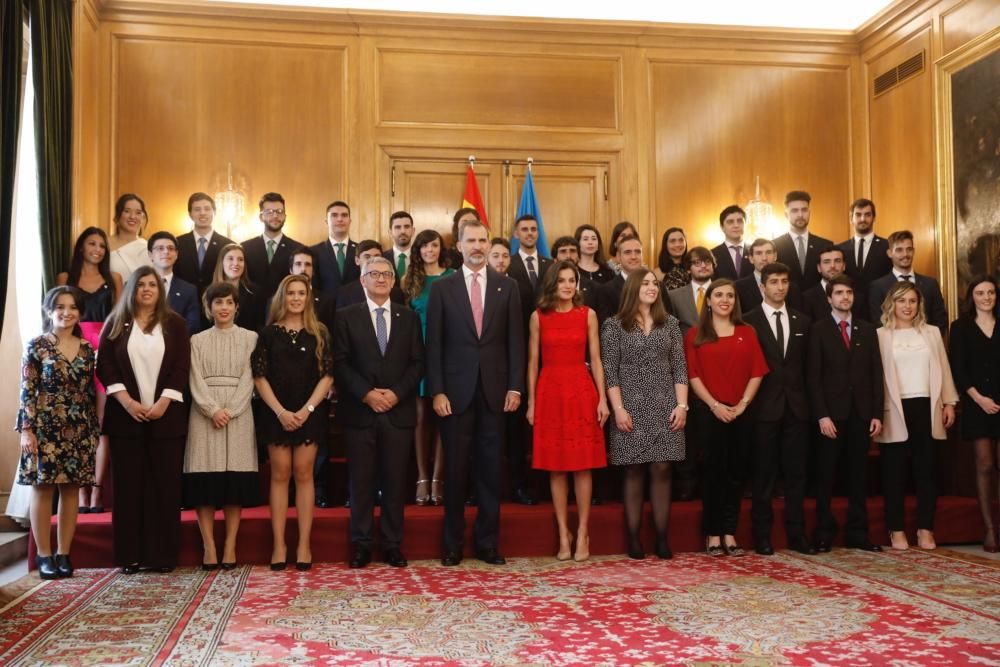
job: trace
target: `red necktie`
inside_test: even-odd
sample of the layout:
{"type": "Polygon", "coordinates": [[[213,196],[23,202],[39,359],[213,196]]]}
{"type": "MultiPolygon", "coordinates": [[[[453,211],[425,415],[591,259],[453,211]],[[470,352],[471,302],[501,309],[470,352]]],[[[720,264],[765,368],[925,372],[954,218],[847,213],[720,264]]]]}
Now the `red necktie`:
{"type": "Polygon", "coordinates": [[[841,320],[839,323],[840,331],[846,347],[850,350],[850,337],[848,333],[848,329],[850,325],[846,320],[841,320]]]}

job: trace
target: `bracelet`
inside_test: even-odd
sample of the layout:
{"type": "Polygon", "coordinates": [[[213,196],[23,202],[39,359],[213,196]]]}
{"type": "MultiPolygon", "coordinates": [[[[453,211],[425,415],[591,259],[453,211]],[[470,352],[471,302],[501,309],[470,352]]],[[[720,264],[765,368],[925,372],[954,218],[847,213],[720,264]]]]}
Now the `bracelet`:
{"type": "Polygon", "coordinates": [[[716,400],[712,406],[711,405],[711,410],[713,410],[719,406],[721,404],[717,401],[716,400]]]}
{"type": "Polygon", "coordinates": [[[682,404],[678,403],[677,407],[686,410],[686,411],[689,410],[689,406],[686,404],[682,404]]]}
{"type": "Polygon", "coordinates": [[[622,409],[624,409],[624,405],[623,404],[621,405],[615,406],[613,409],[616,411],[622,409]]]}
{"type": "Polygon", "coordinates": [[[747,404],[751,403],[750,402],[750,400],[744,397],[742,399],[741,397],[740,403],[747,404]]]}
{"type": "Polygon", "coordinates": [[[287,411],[286,409],[282,409],[281,411],[277,413],[276,418],[280,420],[280,417],[287,411]]]}

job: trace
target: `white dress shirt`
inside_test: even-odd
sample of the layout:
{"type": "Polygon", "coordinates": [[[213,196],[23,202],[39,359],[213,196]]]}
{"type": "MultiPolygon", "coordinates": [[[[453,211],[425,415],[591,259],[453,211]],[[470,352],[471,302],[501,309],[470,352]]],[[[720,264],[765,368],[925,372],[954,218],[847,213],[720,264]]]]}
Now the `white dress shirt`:
{"type": "Polygon", "coordinates": [[[858,247],[862,239],[864,240],[862,263],[863,266],[866,262],[874,240],[874,232],[870,232],[869,234],[863,235],[856,235],[854,239],[853,251],[853,255],[856,260],[858,247]]]}
{"type": "Polygon", "coordinates": [[[388,342],[391,332],[391,307],[390,309],[391,300],[387,298],[384,304],[380,306],[366,295],[366,300],[372,323],[373,331],[377,332],[377,308],[385,308],[384,318],[386,327],[386,339],[388,342]]]}
{"type": "Polygon", "coordinates": [[[473,271],[463,264],[462,268],[468,295],[471,302],[472,276],[474,272],[479,274],[479,286],[485,315],[486,275],[486,268],[485,266],[477,272],[473,271]]]}
{"type": "Polygon", "coordinates": [[[777,334],[776,319],[774,315],[775,312],[781,312],[782,325],[784,334],[784,347],[782,354],[786,354],[791,331],[787,306],[783,303],[781,307],[776,309],[765,302],[767,301],[762,301],[761,305],[769,325],[776,340],[777,340],[777,334]]]}

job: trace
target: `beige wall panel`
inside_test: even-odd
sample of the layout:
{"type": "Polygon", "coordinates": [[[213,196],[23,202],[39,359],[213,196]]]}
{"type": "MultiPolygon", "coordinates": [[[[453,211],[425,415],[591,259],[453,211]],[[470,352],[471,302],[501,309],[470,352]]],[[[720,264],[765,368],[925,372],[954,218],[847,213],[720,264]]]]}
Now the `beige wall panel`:
{"type": "Polygon", "coordinates": [[[619,59],[529,54],[472,54],[465,52],[419,52],[382,49],[379,53],[378,89],[381,123],[395,123],[476,126],[521,126],[551,129],[584,128],[611,130],[618,128],[618,94],[620,83],[619,59]]]}
{"type": "Polygon", "coordinates": [[[136,192],[145,197],[151,218],[150,229],[186,230],[186,200],[191,191],[214,191],[216,179],[225,172],[228,161],[248,178],[248,218],[252,219],[262,192],[279,191],[286,197],[288,213],[287,233],[305,243],[325,238],[324,213],[327,202],[342,197],[345,184],[344,141],[345,52],[340,47],[316,48],[274,44],[258,45],[166,39],[118,38],[113,101],[114,117],[114,192],[136,192]]]}
{"type": "MultiPolygon", "coordinates": [[[[931,75],[928,68],[876,98],[870,99],[870,143],[872,174],[872,198],[878,206],[877,230],[884,236],[896,229],[909,229],[914,233],[917,249],[916,270],[936,276],[935,241],[935,196],[933,108],[931,75]]],[[[923,49],[930,55],[930,31],[929,27],[883,53],[868,63],[867,90],[870,97],[874,78],[923,49]]]]}
{"type": "Polygon", "coordinates": [[[943,48],[943,55],[950,52],[1000,24],[1000,3],[996,0],[968,0],[958,3],[952,8],[942,12],[941,21],[943,48]]]}
{"type": "Polygon", "coordinates": [[[766,65],[733,65],[653,62],[649,71],[654,136],[657,249],[664,229],[676,225],[688,230],[689,245],[719,243],[718,213],[729,203],[745,205],[753,195],[755,176],[760,176],[763,194],[783,221],[783,198],[788,189],[806,189],[813,195],[812,231],[839,242],[849,234],[846,212],[850,194],[849,70],[766,65]]]}

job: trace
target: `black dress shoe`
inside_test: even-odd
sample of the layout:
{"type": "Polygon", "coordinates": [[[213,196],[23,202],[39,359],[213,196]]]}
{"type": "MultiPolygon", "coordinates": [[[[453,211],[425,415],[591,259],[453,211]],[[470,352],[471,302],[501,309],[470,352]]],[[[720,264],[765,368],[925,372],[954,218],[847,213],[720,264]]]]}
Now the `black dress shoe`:
{"type": "Polygon", "coordinates": [[[406,567],[408,564],[407,560],[399,548],[392,548],[385,551],[383,555],[383,559],[385,563],[393,567],[406,567]]]}
{"type": "Polygon", "coordinates": [[[591,505],[594,506],[599,506],[603,504],[603,499],[600,497],[596,495],[592,495],[591,501],[591,505]]]}
{"type": "Polygon", "coordinates": [[[463,557],[461,551],[454,550],[452,551],[447,551],[440,561],[443,566],[458,566],[461,562],[463,557]]]}
{"type": "Polygon", "coordinates": [[[506,561],[498,552],[495,548],[477,550],[476,554],[476,558],[481,561],[493,565],[505,565],[506,561]]]}
{"type": "Polygon", "coordinates": [[[879,545],[872,543],[867,540],[855,542],[849,542],[844,545],[849,548],[872,552],[882,552],[883,548],[879,545]]]}
{"type": "Polygon", "coordinates": [[[324,509],[332,507],[331,503],[325,498],[317,498],[315,501],[315,505],[316,507],[324,509]]]}
{"type": "Polygon", "coordinates": [[[286,562],[280,561],[282,562],[274,562],[270,563],[270,570],[276,572],[285,570],[287,566],[286,562]]]}
{"type": "Polygon", "coordinates": [[[628,539],[628,545],[627,556],[631,559],[638,560],[642,560],[645,558],[645,554],[643,546],[639,537],[634,537],[630,536],[628,539]]]}
{"type": "Polygon", "coordinates": [[[804,537],[798,537],[796,538],[790,538],[788,546],[789,548],[804,555],[813,555],[817,554],[817,549],[804,537]]]}
{"type": "Polygon", "coordinates": [[[817,553],[829,553],[832,549],[832,545],[830,540],[826,539],[816,539],[814,542],[815,549],[817,553]]]}
{"type": "Polygon", "coordinates": [[[213,563],[209,564],[205,563],[201,563],[201,569],[204,571],[212,571],[217,570],[219,566],[218,563],[213,563]]]}
{"type": "Polygon", "coordinates": [[[91,510],[89,506],[78,506],[78,514],[89,514],[91,510]]]}
{"type": "Polygon", "coordinates": [[[72,565],[68,554],[56,554],[54,558],[55,565],[58,571],[60,577],[66,578],[73,577],[74,569],[72,565]]]}
{"type": "Polygon", "coordinates": [[[355,569],[362,568],[368,565],[371,561],[371,551],[366,547],[359,545],[355,545],[351,558],[349,562],[349,567],[355,569]]]}
{"type": "Polygon", "coordinates": [[[673,553],[669,546],[665,537],[658,537],[656,543],[654,551],[655,554],[658,558],[666,560],[672,559],[673,553]]]}
{"type": "Polygon", "coordinates": [[[126,565],[121,567],[121,573],[125,575],[130,575],[135,574],[139,572],[140,568],[138,563],[137,563],[126,565]]]}
{"type": "Polygon", "coordinates": [[[38,570],[40,578],[44,580],[51,580],[60,578],[60,574],[58,569],[52,556],[36,556],[35,560],[38,570]]]}
{"type": "Polygon", "coordinates": [[[474,507],[478,505],[478,499],[474,496],[469,496],[465,501],[465,506],[474,507]]]}
{"type": "Polygon", "coordinates": [[[158,573],[165,574],[173,572],[176,568],[173,566],[159,566],[161,567],[150,568],[154,571],[158,573]]]}
{"type": "Polygon", "coordinates": [[[235,569],[237,566],[237,562],[221,562],[220,566],[222,570],[227,570],[227,571],[235,569]]]}
{"type": "Polygon", "coordinates": [[[533,497],[530,494],[525,488],[519,488],[514,491],[513,498],[514,502],[522,505],[533,506],[537,504],[537,500],[533,497]]]}
{"type": "Polygon", "coordinates": [[[312,566],[312,562],[305,562],[297,561],[296,564],[296,570],[301,571],[309,571],[312,566]]]}
{"type": "Polygon", "coordinates": [[[769,556],[774,554],[774,550],[770,540],[761,540],[755,543],[754,548],[755,553],[759,555],[769,556]]]}

